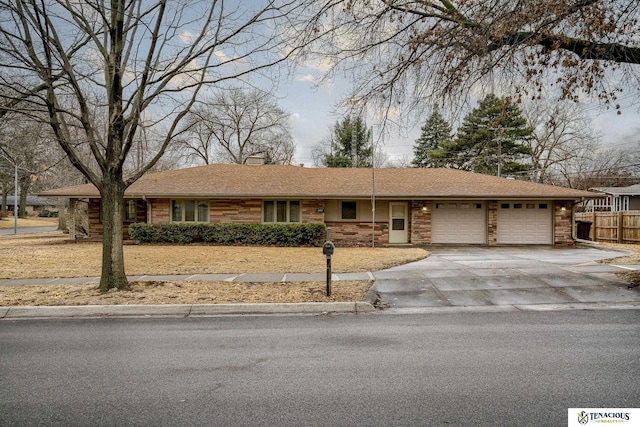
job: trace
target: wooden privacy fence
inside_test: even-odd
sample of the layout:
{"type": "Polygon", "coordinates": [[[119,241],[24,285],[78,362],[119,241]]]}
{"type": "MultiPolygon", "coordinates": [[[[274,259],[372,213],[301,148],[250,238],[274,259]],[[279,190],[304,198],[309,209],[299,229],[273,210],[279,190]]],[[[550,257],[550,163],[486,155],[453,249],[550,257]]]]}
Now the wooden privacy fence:
{"type": "Polygon", "coordinates": [[[578,223],[581,221],[591,222],[589,236],[590,240],[618,243],[640,243],[640,211],[613,212],[577,212],[574,216],[574,227],[579,227],[578,223]]]}

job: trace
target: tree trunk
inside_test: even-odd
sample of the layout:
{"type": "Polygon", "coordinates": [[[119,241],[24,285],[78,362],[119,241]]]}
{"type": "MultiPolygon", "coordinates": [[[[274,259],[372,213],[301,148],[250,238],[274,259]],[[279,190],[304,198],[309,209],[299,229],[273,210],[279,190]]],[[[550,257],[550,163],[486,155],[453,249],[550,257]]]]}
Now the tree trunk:
{"type": "Polygon", "coordinates": [[[99,289],[103,292],[105,292],[112,288],[125,289],[129,286],[125,271],[123,248],[123,231],[124,197],[125,185],[121,177],[114,177],[105,175],[102,182],[101,195],[101,210],[103,226],[103,242],[102,271],[99,289]]]}
{"type": "Polygon", "coordinates": [[[7,214],[7,200],[9,192],[9,190],[8,189],[4,189],[2,192],[2,203],[0,207],[0,212],[5,212],[3,213],[7,214]]]}

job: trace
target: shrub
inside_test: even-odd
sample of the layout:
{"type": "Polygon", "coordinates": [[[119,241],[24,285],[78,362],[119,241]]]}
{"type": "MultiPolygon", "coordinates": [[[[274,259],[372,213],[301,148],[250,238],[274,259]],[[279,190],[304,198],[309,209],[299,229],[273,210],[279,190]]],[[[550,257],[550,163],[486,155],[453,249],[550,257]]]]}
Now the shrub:
{"type": "Polygon", "coordinates": [[[157,224],[135,223],[130,225],[129,230],[131,238],[142,243],[176,243],[180,244],[197,243],[203,243],[229,245],[287,246],[291,247],[302,246],[321,246],[326,234],[326,228],[324,224],[234,224],[230,223],[220,224],[187,224],[179,223],[157,224]]]}
{"type": "Polygon", "coordinates": [[[58,211],[51,211],[44,209],[38,213],[38,217],[58,217],[58,211]]]}

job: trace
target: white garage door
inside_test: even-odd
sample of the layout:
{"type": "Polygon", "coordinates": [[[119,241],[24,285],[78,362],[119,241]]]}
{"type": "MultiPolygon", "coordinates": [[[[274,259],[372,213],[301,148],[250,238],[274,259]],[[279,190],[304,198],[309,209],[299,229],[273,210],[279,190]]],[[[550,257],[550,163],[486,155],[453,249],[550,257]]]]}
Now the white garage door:
{"type": "Polygon", "coordinates": [[[453,243],[486,244],[486,232],[485,207],[484,203],[461,201],[451,201],[449,202],[438,202],[433,205],[432,218],[432,230],[431,237],[432,243],[453,243]]]}
{"type": "Polygon", "coordinates": [[[552,244],[552,202],[543,202],[517,201],[515,202],[498,202],[497,225],[497,244],[552,244]]]}

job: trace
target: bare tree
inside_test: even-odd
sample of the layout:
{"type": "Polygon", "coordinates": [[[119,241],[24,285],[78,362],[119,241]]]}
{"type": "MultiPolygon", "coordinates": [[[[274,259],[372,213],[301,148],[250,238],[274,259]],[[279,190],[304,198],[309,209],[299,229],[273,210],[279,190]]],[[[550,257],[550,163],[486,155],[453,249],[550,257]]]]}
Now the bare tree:
{"type": "Polygon", "coordinates": [[[291,52],[283,47],[277,33],[283,28],[280,19],[292,19],[298,4],[293,0],[254,2],[248,4],[202,1],[89,0],[78,2],[63,0],[0,0],[0,118],[10,110],[18,110],[24,114],[44,110],[56,140],[71,162],[100,191],[102,216],[104,227],[101,290],[127,287],[123,253],[124,190],[158,162],[166,149],[183,131],[184,120],[203,89],[231,80],[237,80],[286,60],[291,52]],[[142,129],[161,128],[163,136],[154,154],[125,174],[125,164],[142,129]]]}
{"type": "Polygon", "coordinates": [[[579,154],[566,161],[556,165],[557,172],[549,175],[551,183],[579,189],[587,189],[595,187],[620,186],[626,186],[634,184],[640,181],[640,175],[638,175],[639,157],[637,148],[634,150],[630,149],[601,146],[596,141],[589,141],[578,148],[579,154]]]}
{"type": "Polygon", "coordinates": [[[507,92],[535,98],[556,88],[558,97],[576,100],[586,92],[606,102],[615,102],[617,94],[627,86],[638,87],[640,56],[639,35],[640,3],[626,0],[517,1],[507,0],[375,0],[363,2],[344,0],[320,1],[316,11],[296,39],[323,36],[306,51],[306,60],[322,60],[332,66],[330,75],[344,69],[353,76],[356,87],[347,104],[359,106],[370,104],[389,114],[398,109],[398,102],[410,104],[404,109],[414,116],[433,104],[424,100],[430,98],[448,99],[456,103],[479,83],[489,85],[493,79],[507,92]]]}
{"type": "Polygon", "coordinates": [[[6,197],[10,189],[16,190],[14,181],[15,167],[17,165],[19,196],[19,208],[18,215],[23,218],[27,215],[26,207],[27,196],[33,187],[39,187],[39,183],[62,159],[64,155],[52,142],[53,138],[50,128],[41,121],[30,119],[25,119],[16,114],[8,114],[0,123],[0,154],[5,161],[0,164],[0,186],[2,190],[3,202],[2,210],[6,210],[6,197]]]}
{"type": "MultiPolygon", "coordinates": [[[[532,168],[531,179],[538,182],[548,183],[553,172],[564,169],[561,164],[571,162],[581,156],[587,156],[591,157],[592,153],[581,149],[581,147],[593,147],[597,140],[597,136],[591,127],[590,122],[583,109],[573,102],[553,102],[541,100],[525,103],[523,110],[529,127],[533,129],[532,138],[527,141],[530,149],[531,163],[532,168]]],[[[578,160],[574,164],[580,163],[578,160]]]]}
{"type": "Polygon", "coordinates": [[[215,162],[244,164],[249,156],[262,155],[269,163],[287,164],[291,163],[295,149],[290,131],[289,114],[279,108],[274,97],[268,93],[256,89],[248,90],[233,88],[219,91],[213,96],[205,99],[192,109],[187,119],[189,131],[184,137],[182,147],[189,158],[208,164],[215,162]]]}

